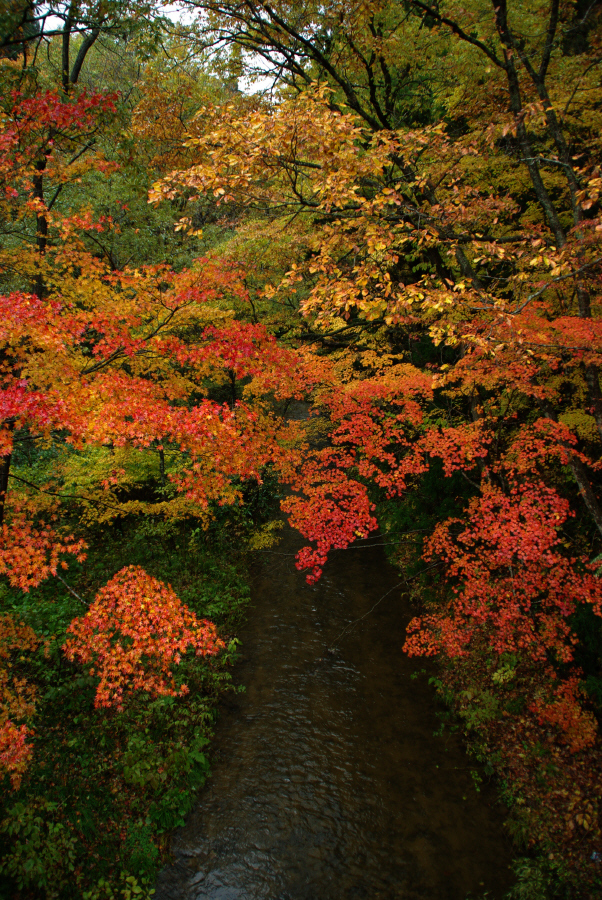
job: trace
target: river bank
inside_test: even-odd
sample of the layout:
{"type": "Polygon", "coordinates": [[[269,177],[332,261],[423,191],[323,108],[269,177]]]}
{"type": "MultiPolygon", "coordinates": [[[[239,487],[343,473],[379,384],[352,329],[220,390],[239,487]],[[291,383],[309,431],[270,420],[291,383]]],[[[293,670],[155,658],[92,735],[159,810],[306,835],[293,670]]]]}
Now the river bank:
{"type": "Polygon", "coordinates": [[[64,582],[48,581],[26,594],[1,587],[3,604],[45,640],[15,661],[18,674],[36,687],[32,760],[17,791],[5,790],[0,808],[0,899],[5,900],[122,900],[150,898],[157,869],[167,858],[170,832],[184,820],[209,772],[208,749],[214,728],[219,700],[232,688],[230,669],[237,647],[231,636],[249,596],[241,559],[232,552],[231,523],[205,532],[193,531],[185,523],[141,522],[134,520],[107,529],[83,565],[73,565],[64,582]],[[172,588],[197,615],[215,620],[228,647],[217,660],[185,655],[176,676],[191,689],[185,697],[151,697],[140,692],[128,698],[122,711],[94,707],[97,678],[65,659],[62,649],[68,624],[84,611],[83,600],[89,602],[100,585],[125,564],[137,563],[172,588]]]}

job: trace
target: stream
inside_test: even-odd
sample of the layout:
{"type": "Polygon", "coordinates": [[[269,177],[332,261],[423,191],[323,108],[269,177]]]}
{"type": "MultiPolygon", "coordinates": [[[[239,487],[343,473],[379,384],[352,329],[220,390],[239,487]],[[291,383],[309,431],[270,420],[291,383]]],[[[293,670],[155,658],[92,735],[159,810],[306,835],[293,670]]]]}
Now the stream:
{"type": "Polygon", "coordinates": [[[400,651],[412,608],[402,594],[399,575],[387,563],[379,534],[331,557],[318,584],[309,587],[293,563],[303,539],[287,526],[280,544],[263,555],[255,579],[248,621],[241,631],[242,657],[234,672],[235,681],[246,686],[246,693],[230,695],[221,714],[213,747],[213,772],[186,824],[173,837],[174,862],[160,873],[154,900],[392,900],[463,900],[476,897],[501,898],[512,882],[508,866],[513,853],[502,829],[503,814],[487,784],[478,793],[470,771],[479,768],[464,752],[457,734],[434,735],[442,723],[435,713],[441,709],[425,676],[412,680],[412,673],[425,667],[423,660],[409,659],[400,651]]]}

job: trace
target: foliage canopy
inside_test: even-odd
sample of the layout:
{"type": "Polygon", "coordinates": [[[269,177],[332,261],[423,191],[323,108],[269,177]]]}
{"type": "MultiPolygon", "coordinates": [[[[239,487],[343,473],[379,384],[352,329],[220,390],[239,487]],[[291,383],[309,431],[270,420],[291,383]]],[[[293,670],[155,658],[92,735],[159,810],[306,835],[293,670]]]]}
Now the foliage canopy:
{"type": "MultiPolygon", "coordinates": [[[[501,770],[517,773],[520,742],[549,741],[573,776],[581,760],[598,759],[602,684],[601,484],[602,392],[600,107],[602,102],[600,4],[571,0],[364,0],[324,3],[182,0],[188,18],[173,24],[151,3],[51,4],[55,25],[33,4],[15,2],[0,19],[0,75],[6,88],[0,112],[0,305],[0,471],[1,573],[24,592],[84,558],[95,527],[127,520],[189,522],[204,529],[273,475],[291,490],[281,506],[308,541],[297,562],[315,580],[333,548],[343,548],[387,520],[403,519],[433,477],[451,500],[429,519],[423,546],[424,605],[408,629],[406,652],[441,655],[466,715],[478,724],[478,698],[466,679],[490,681],[497,726],[480,724],[485,740],[495,740],[501,770]],[[317,418],[311,428],[285,418],[291,400],[306,401],[317,418]],[[237,90],[255,77],[271,87],[253,93],[237,90]]],[[[181,695],[174,669],[189,646],[211,655],[224,646],[211,624],[199,622],[168,587],[136,567],[114,574],[82,618],[70,625],[64,652],[100,678],[96,702],[117,705],[131,692],[181,695]]],[[[1,765],[16,786],[29,757],[34,692],[10,675],[11,654],[40,640],[27,626],[3,617],[1,765]]],[[[593,879],[595,866],[580,862],[580,841],[600,842],[597,812],[575,813],[566,799],[561,839],[576,879],[593,879]]],[[[578,769],[584,793],[589,790],[585,763],[578,769]]]]}

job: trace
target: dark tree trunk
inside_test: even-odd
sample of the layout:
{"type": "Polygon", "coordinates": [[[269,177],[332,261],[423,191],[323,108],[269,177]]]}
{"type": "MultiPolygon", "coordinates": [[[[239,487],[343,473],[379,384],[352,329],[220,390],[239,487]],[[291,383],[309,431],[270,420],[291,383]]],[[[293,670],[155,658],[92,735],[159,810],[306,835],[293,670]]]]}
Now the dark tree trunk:
{"type": "Polygon", "coordinates": [[[3,523],[4,519],[4,512],[8,489],[8,484],[11,460],[11,453],[3,457],[0,457],[0,527],[3,523]]]}

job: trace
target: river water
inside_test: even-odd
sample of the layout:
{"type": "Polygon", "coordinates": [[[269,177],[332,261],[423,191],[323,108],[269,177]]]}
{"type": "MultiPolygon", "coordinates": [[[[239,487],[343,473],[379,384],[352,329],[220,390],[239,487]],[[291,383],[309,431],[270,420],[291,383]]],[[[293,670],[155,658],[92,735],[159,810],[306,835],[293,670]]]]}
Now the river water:
{"type": "Polygon", "coordinates": [[[294,553],[301,545],[300,537],[287,527],[280,545],[264,555],[256,576],[247,625],[241,630],[242,658],[233,675],[247,690],[229,698],[217,727],[212,774],[186,824],[173,838],[174,863],[160,873],[155,900],[460,900],[479,897],[500,898],[511,883],[508,866],[512,854],[502,829],[503,812],[496,806],[493,790],[484,785],[478,794],[470,772],[477,766],[463,751],[457,735],[433,736],[440,726],[437,702],[424,676],[414,681],[410,675],[424,663],[406,658],[401,651],[406,625],[413,612],[402,593],[398,574],[387,564],[379,535],[331,557],[318,584],[309,587],[294,565],[294,553]]]}

